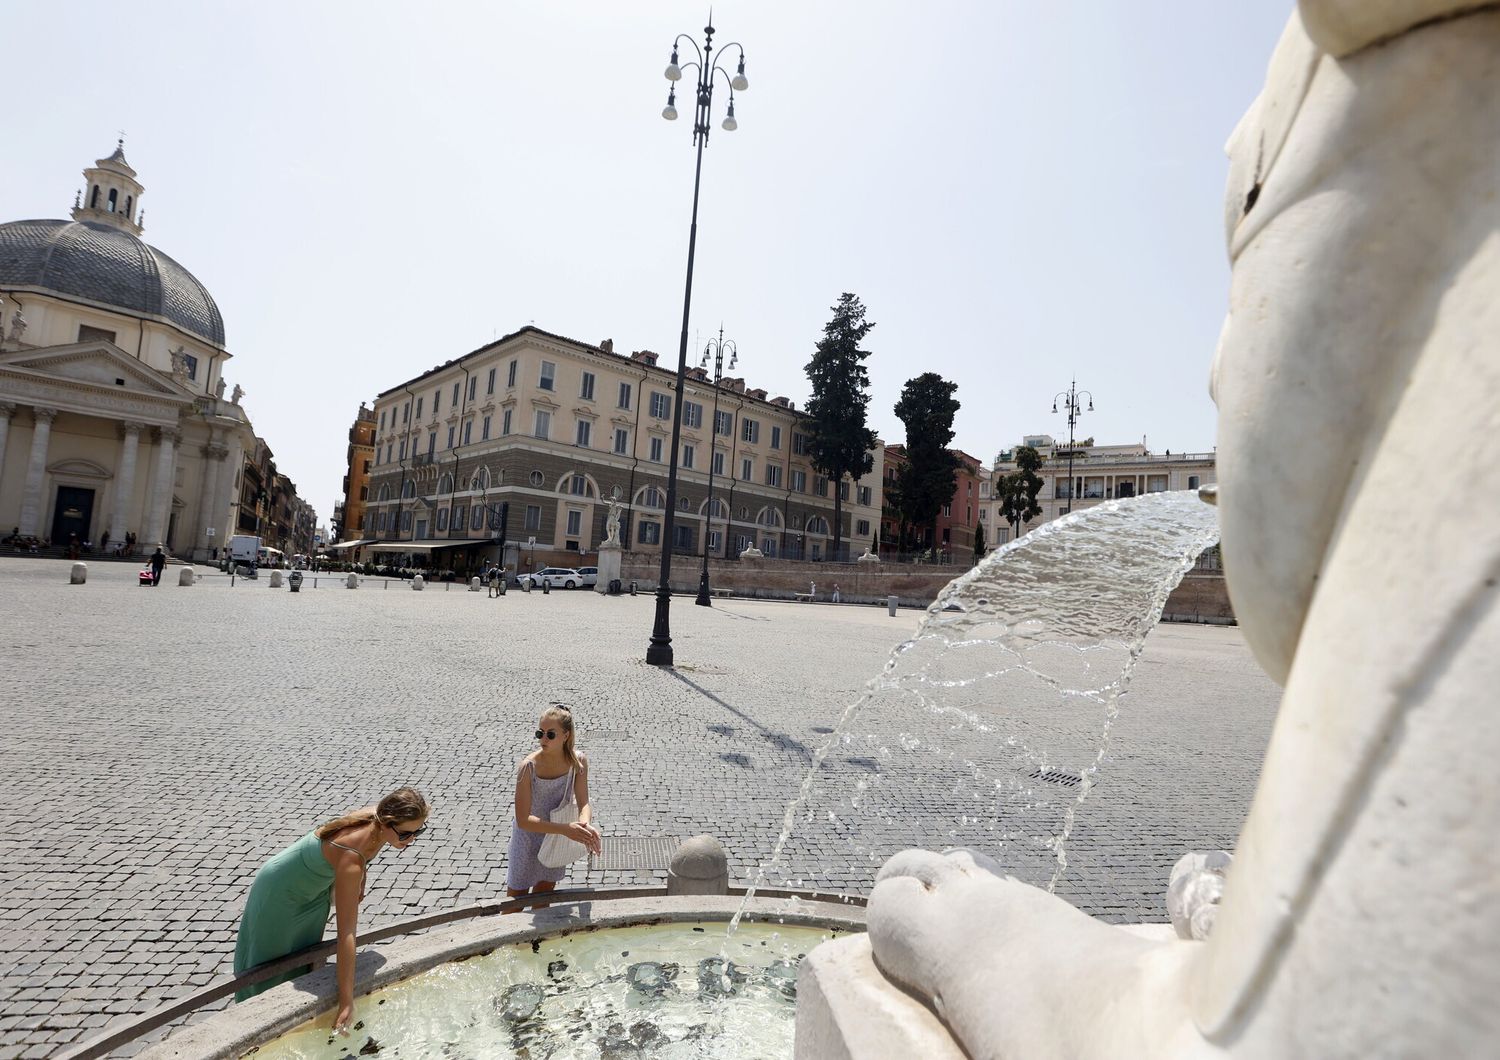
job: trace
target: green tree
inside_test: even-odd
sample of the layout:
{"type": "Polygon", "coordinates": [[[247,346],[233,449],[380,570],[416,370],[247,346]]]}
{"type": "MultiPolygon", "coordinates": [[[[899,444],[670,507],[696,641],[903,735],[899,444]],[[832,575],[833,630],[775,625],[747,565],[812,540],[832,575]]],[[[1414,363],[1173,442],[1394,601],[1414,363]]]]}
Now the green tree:
{"type": "Polygon", "coordinates": [[[856,294],[843,292],[806,368],[812,394],[805,408],[808,415],[808,455],[811,465],[832,483],[834,491],[834,541],[831,559],[841,557],[842,509],[842,485],[845,475],[857,479],[870,471],[873,462],[869,451],[875,445],[875,434],[867,425],[869,378],[864,362],[870,354],[859,345],[876,324],[865,321],[866,309],[856,294]]]}
{"type": "Polygon", "coordinates": [[[984,525],[981,521],[976,527],[974,542],[974,558],[977,563],[985,554],[987,550],[985,536],[984,525]]]}
{"type": "Polygon", "coordinates": [[[957,457],[947,448],[953,437],[953,421],[960,404],[954,395],[958,385],[928,371],[906,382],[894,411],[906,426],[906,462],[898,470],[895,486],[895,502],[904,522],[917,527],[931,526],[931,548],[937,549],[937,516],[943,505],[951,502],[956,488],[957,457]]]}
{"type": "Polygon", "coordinates": [[[1019,537],[1024,523],[1041,514],[1041,508],[1035,500],[1044,483],[1036,473],[1042,464],[1042,459],[1035,447],[1019,446],[1015,454],[1016,471],[1002,477],[999,481],[998,494],[1001,501],[1001,514],[1012,527],[1014,537],[1019,537]]]}

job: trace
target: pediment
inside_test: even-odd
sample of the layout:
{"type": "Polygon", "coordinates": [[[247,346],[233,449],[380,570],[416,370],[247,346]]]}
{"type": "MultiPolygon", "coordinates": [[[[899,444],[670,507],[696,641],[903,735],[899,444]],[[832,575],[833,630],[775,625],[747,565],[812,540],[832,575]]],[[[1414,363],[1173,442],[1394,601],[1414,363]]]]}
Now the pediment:
{"type": "Polygon", "coordinates": [[[112,391],[183,400],[195,400],[197,395],[163,374],[152,369],[111,343],[104,341],[91,341],[63,346],[53,346],[0,354],[0,366],[21,370],[55,379],[107,387],[112,391]]]}
{"type": "Polygon", "coordinates": [[[98,463],[83,458],[69,458],[50,464],[46,469],[49,474],[67,476],[78,478],[107,480],[113,477],[113,472],[98,463]]]}

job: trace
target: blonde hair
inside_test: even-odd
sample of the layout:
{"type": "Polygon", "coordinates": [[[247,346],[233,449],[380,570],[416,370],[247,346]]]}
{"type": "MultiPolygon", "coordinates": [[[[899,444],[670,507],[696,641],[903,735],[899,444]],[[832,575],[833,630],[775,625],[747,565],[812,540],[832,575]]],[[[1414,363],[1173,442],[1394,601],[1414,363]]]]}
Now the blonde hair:
{"type": "Polygon", "coordinates": [[[570,708],[560,704],[552,704],[542,714],[542,720],[554,719],[566,735],[563,747],[564,754],[573,769],[581,769],[582,765],[575,747],[575,730],[570,708]]]}
{"type": "Polygon", "coordinates": [[[383,825],[392,825],[426,818],[429,814],[429,808],[424,796],[414,788],[402,786],[381,799],[373,811],[366,809],[355,811],[322,824],[315,829],[315,833],[320,840],[327,839],[341,831],[351,827],[376,821],[383,825]]]}

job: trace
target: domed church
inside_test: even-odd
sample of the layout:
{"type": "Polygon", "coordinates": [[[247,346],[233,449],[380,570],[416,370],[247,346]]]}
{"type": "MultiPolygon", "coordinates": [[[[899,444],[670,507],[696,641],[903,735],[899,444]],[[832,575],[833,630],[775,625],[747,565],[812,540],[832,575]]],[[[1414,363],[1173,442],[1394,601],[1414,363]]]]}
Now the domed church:
{"type": "Polygon", "coordinates": [[[158,543],[180,558],[205,558],[224,546],[232,529],[244,454],[257,444],[237,388],[226,399],[223,371],[228,360],[223,319],[209,290],[174,259],[141,239],[143,186],[125,158],[122,140],[113,153],[83,171],[86,183],[75,199],[70,219],[23,220],[0,224],[0,539],[14,534],[66,546],[72,538],[110,552],[130,534],[146,554],[158,543]]]}

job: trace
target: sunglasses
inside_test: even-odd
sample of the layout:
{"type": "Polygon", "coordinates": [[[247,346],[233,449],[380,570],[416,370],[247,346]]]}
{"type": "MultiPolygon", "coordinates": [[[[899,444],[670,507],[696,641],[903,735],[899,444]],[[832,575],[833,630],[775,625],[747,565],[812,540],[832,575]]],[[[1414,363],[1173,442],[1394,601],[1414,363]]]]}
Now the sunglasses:
{"type": "Polygon", "coordinates": [[[548,741],[555,739],[557,735],[556,730],[552,729],[544,730],[538,729],[535,733],[535,738],[539,740],[545,737],[548,741]]]}
{"type": "Polygon", "coordinates": [[[392,824],[390,826],[397,839],[403,842],[412,840],[421,835],[427,830],[429,826],[425,825],[413,830],[404,831],[396,828],[392,824]]]}

